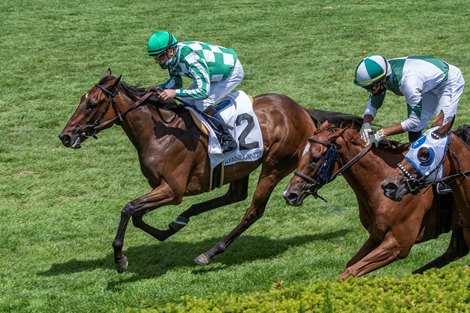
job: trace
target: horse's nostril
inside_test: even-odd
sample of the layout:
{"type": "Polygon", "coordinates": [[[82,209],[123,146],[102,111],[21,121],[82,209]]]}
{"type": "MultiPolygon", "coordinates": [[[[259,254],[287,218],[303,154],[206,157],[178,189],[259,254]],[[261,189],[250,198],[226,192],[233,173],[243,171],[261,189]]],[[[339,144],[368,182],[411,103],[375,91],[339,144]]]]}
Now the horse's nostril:
{"type": "Polygon", "coordinates": [[[299,196],[295,193],[288,193],[284,195],[285,200],[289,201],[296,200],[298,197],[299,196]]]}
{"type": "Polygon", "coordinates": [[[71,137],[69,135],[65,134],[59,134],[59,138],[61,141],[65,146],[69,146],[71,141],[71,137]]]}
{"type": "Polygon", "coordinates": [[[396,191],[398,189],[397,185],[391,182],[385,182],[383,183],[382,183],[381,187],[383,188],[381,189],[392,191],[396,191]]]}

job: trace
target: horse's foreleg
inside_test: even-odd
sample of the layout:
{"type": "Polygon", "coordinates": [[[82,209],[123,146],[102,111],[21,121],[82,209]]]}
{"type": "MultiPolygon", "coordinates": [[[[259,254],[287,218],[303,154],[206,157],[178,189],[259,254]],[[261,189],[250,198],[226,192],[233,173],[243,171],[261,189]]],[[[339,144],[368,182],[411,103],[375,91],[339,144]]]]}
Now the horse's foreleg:
{"type": "Polygon", "coordinates": [[[401,247],[394,236],[389,235],[379,246],[370,253],[360,260],[353,265],[346,268],[344,272],[340,276],[341,279],[344,280],[351,276],[356,277],[361,276],[374,270],[382,267],[396,260],[396,259],[406,257],[411,247],[401,247]]]}
{"type": "MultiPolygon", "coordinates": [[[[144,214],[158,207],[169,204],[176,204],[181,201],[181,197],[176,197],[172,189],[168,185],[164,184],[151,191],[151,192],[128,203],[126,205],[121,211],[121,216],[116,236],[112,244],[114,252],[114,260],[116,264],[118,273],[120,273],[126,270],[128,263],[127,258],[123,255],[122,250],[124,242],[125,232],[130,218],[132,217],[135,225],[148,232],[152,230],[145,227],[142,218],[144,214]],[[138,223],[140,219],[143,224],[138,223]]],[[[152,232],[151,235],[158,238],[158,232],[152,232]]]]}
{"type": "Polygon", "coordinates": [[[215,255],[222,253],[230,244],[263,215],[270,196],[274,188],[283,177],[282,176],[266,175],[260,179],[254,194],[252,202],[241,221],[225,238],[220,241],[212,248],[206,252],[198,256],[195,260],[195,262],[201,265],[207,265],[215,255]]]}
{"type": "Polygon", "coordinates": [[[380,242],[378,242],[370,237],[369,237],[359,250],[348,262],[346,266],[347,267],[349,267],[353,265],[363,258],[368,254],[379,246],[380,242]]]}
{"type": "Polygon", "coordinates": [[[448,248],[445,253],[427,264],[418,269],[412,272],[415,274],[421,274],[425,271],[431,268],[440,268],[448,264],[453,261],[458,259],[468,254],[469,250],[465,242],[464,237],[464,231],[462,227],[458,227],[457,229],[452,232],[451,240],[449,244],[448,248]]]}
{"type": "Polygon", "coordinates": [[[168,225],[168,229],[162,232],[164,237],[163,241],[164,240],[177,232],[187,225],[189,221],[190,217],[192,217],[211,210],[230,204],[245,200],[247,198],[248,188],[248,182],[249,176],[247,176],[239,180],[231,183],[226,194],[217,198],[202,202],[203,203],[194,204],[189,208],[178,216],[175,220],[168,225]]]}

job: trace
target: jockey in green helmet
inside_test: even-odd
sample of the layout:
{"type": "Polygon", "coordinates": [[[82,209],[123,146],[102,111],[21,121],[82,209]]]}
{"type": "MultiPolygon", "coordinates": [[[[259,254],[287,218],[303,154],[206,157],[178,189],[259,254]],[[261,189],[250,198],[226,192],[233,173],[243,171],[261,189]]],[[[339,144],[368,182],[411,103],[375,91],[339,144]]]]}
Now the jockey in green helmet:
{"type": "MultiPolygon", "coordinates": [[[[155,58],[156,60],[160,60],[164,59],[167,55],[169,48],[175,47],[178,41],[174,35],[169,32],[165,31],[158,31],[151,35],[148,41],[147,45],[148,55],[155,58]]],[[[164,63],[159,65],[165,69],[167,68],[164,63]]]]}
{"type": "Polygon", "coordinates": [[[451,119],[456,113],[459,101],[463,91],[465,82],[460,70],[456,67],[440,59],[428,56],[411,56],[387,59],[382,56],[374,54],[363,58],[356,67],[354,84],[364,88],[370,93],[365,110],[361,136],[364,142],[376,144],[387,136],[408,132],[409,141],[413,142],[419,138],[422,130],[426,128],[432,116],[438,114],[442,109],[445,122],[451,119]],[[384,101],[387,91],[392,92],[397,95],[405,97],[408,117],[400,122],[388,127],[381,129],[374,133],[370,125],[384,101]]]}
{"type": "MultiPolygon", "coordinates": [[[[148,55],[154,58],[156,63],[163,69],[168,69],[169,77],[167,82],[148,88],[153,91],[160,89],[159,97],[166,101],[177,96],[183,98],[185,103],[192,105],[199,111],[217,118],[221,118],[217,111],[213,106],[240,84],[244,76],[244,71],[236,53],[233,49],[197,41],[178,42],[171,32],[163,31],[157,31],[150,36],[147,45],[148,55]],[[192,80],[192,84],[187,88],[183,88],[182,76],[192,80]]],[[[218,135],[223,153],[233,152],[237,147],[237,143],[224,123],[220,123],[212,125],[214,129],[219,131],[218,135]]],[[[210,124],[214,123],[213,119],[207,119],[210,124]]]]}

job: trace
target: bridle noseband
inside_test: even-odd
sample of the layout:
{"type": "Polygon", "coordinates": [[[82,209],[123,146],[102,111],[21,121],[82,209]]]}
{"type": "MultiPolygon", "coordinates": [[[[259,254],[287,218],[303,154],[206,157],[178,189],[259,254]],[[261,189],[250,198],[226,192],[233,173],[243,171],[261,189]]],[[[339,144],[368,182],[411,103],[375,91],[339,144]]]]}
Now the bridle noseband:
{"type": "Polygon", "coordinates": [[[336,161],[338,154],[338,150],[336,144],[328,141],[324,141],[311,138],[309,138],[307,142],[317,143],[329,148],[323,157],[324,163],[323,161],[320,165],[316,165],[317,168],[320,167],[316,180],[309,176],[297,171],[294,172],[294,175],[299,177],[309,183],[306,193],[311,194],[315,198],[319,198],[326,202],[324,198],[318,194],[318,190],[325,184],[330,181],[331,176],[329,174],[333,165],[336,161]]]}
{"type": "Polygon", "coordinates": [[[410,193],[414,195],[418,193],[419,193],[420,189],[421,189],[426,186],[425,183],[425,178],[426,177],[422,176],[418,178],[414,177],[401,163],[398,163],[397,167],[401,170],[407,179],[405,181],[405,185],[407,189],[410,193]]]}

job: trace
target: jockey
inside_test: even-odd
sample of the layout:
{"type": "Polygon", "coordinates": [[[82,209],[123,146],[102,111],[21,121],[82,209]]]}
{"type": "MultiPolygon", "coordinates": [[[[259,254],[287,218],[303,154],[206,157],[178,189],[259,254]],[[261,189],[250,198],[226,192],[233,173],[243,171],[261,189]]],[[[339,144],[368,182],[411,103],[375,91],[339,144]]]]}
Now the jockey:
{"type": "MultiPolygon", "coordinates": [[[[157,31],[150,36],[147,43],[148,53],[162,69],[168,69],[169,77],[166,82],[149,88],[150,92],[159,89],[163,89],[159,96],[166,101],[176,97],[184,98],[184,102],[194,106],[199,111],[211,116],[221,119],[213,105],[223,98],[239,85],[243,78],[244,71],[235,51],[231,49],[196,41],[178,42],[174,35],[166,31],[157,31]],[[183,89],[182,77],[189,77],[193,81],[188,89],[183,89]]],[[[237,144],[224,123],[213,122],[213,118],[209,118],[208,121],[221,133],[219,137],[222,152],[226,153],[236,149],[237,144]]]]}
{"type": "Polygon", "coordinates": [[[444,114],[444,123],[451,119],[456,113],[459,101],[464,89],[465,82],[460,70],[456,67],[436,58],[424,56],[412,56],[390,59],[388,60],[379,55],[369,55],[360,61],[356,68],[354,84],[366,89],[370,94],[366,105],[361,133],[361,137],[364,142],[376,144],[387,136],[408,132],[409,141],[413,142],[421,136],[421,132],[427,125],[432,115],[436,115],[442,110],[444,114]],[[395,95],[404,96],[407,104],[407,118],[399,123],[379,130],[373,133],[370,125],[376,115],[378,109],[382,106],[387,90],[392,91],[395,95]]]}

